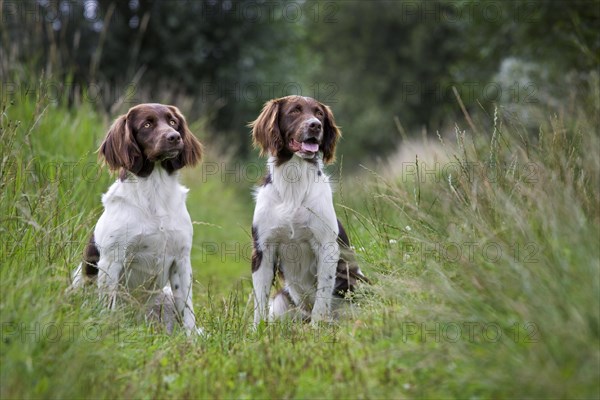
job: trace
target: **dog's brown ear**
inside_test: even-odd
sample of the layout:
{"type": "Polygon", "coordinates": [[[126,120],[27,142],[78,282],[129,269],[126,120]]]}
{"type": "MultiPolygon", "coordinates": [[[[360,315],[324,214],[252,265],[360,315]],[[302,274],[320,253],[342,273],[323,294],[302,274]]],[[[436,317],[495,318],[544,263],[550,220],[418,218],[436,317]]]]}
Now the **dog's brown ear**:
{"type": "Polygon", "coordinates": [[[325,164],[332,163],[335,159],[335,148],[338,140],[341,136],[341,132],[340,128],[336,125],[334,117],[331,109],[327,106],[321,103],[325,114],[324,119],[323,128],[324,136],[322,145],[323,155],[323,160],[325,164]]]}
{"type": "Polygon", "coordinates": [[[267,102],[264,106],[262,111],[256,120],[247,125],[252,128],[253,146],[260,149],[260,155],[270,154],[275,155],[283,148],[283,142],[278,122],[279,112],[279,99],[275,99],[267,102]]]}
{"type": "Polygon", "coordinates": [[[142,157],[142,153],[134,137],[128,121],[128,115],[121,115],[113,123],[99,149],[99,157],[104,157],[104,160],[111,170],[117,170],[121,168],[135,172],[142,157]]]}
{"type": "Polygon", "coordinates": [[[190,130],[185,119],[185,118],[178,108],[174,106],[167,106],[175,116],[179,122],[179,126],[178,131],[182,139],[184,147],[180,155],[176,158],[172,160],[168,160],[171,164],[174,170],[182,168],[185,166],[194,166],[202,159],[203,148],[201,143],[190,130]]]}

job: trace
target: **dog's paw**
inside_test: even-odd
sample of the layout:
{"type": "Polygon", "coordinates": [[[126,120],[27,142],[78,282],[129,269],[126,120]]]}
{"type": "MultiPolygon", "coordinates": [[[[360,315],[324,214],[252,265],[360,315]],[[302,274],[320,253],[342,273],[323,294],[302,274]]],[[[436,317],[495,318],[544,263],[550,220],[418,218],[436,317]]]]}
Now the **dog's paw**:
{"type": "Polygon", "coordinates": [[[311,323],[317,323],[322,322],[329,323],[333,321],[329,307],[316,304],[313,309],[310,316],[311,323]]]}
{"type": "Polygon", "coordinates": [[[205,339],[209,337],[209,335],[203,328],[194,326],[195,327],[188,328],[184,328],[185,333],[187,337],[196,337],[200,338],[205,339]]]}
{"type": "Polygon", "coordinates": [[[193,336],[194,335],[197,337],[204,339],[208,339],[210,336],[204,329],[200,327],[196,327],[193,332],[193,336]]]}
{"type": "Polygon", "coordinates": [[[319,327],[319,326],[332,324],[335,321],[329,313],[321,314],[322,313],[317,314],[313,312],[310,318],[310,322],[311,326],[315,327],[319,327]]]}

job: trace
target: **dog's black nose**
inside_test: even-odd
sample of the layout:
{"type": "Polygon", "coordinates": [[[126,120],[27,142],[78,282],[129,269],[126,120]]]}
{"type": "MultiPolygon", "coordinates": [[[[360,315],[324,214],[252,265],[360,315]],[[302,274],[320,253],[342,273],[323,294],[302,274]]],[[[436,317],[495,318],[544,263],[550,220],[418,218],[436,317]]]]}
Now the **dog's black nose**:
{"type": "Polygon", "coordinates": [[[321,122],[317,121],[314,121],[309,124],[309,130],[312,132],[316,132],[320,131],[322,126],[321,122]]]}
{"type": "Polygon", "coordinates": [[[176,143],[180,141],[181,139],[181,137],[179,133],[175,131],[168,134],[167,135],[167,141],[171,143],[176,143]]]}

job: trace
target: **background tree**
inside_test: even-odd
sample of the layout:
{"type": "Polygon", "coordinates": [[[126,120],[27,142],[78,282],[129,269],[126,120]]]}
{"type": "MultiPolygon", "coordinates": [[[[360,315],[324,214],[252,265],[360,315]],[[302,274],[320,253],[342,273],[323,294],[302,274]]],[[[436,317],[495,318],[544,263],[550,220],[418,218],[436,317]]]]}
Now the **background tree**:
{"type": "Polygon", "coordinates": [[[61,0],[49,1],[25,0],[2,3],[0,63],[4,81],[16,79],[33,86],[42,69],[60,85],[71,87],[62,98],[73,104],[87,92],[100,91],[92,98],[108,112],[126,108],[128,102],[157,101],[178,103],[192,119],[202,116],[209,122],[210,130],[244,156],[250,154],[246,123],[255,117],[266,99],[295,93],[313,96],[332,106],[348,140],[341,142],[341,154],[358,159],[380,157],[395,149],[401,133],[395,117],[407,135],[419,134],[423,130],[432,134],[456,122],[458,109],[452,87],[456,87],[467,109],[492,113],[494,106],[511,104],[526,114],[529,107],[539,102],[560,108],[571,93],[583,95],[597,91],[600,44],[600,4],[597,0],[477,1],[440,0],[422,1],[395,1],[321,0],[317,1],[151,0],[61,0]]]}
{"type": "Polygon", "coordinates": [[[599,64],[600,36],[598,31],[600,3],[596,1],[461,1],[435,1],[378,1],[374,2],[346,1],[336,2],[335,19],[326,24],[309,27],[312,48],[318,55],[319,67],[314,69],[313,79],[334,82],[340,90],[335,107],[340,120],[353,139],[341,144],[346,154],[383,154],[394,149],[400,135],[394,121],[395,115],[410,135],[425,129],[434,135],[437,130],[456,121],[458,108],[452,88],[456,87],[469,110],[493,112],[494,104],[518,103],[522,106],[566,97],[565,89],[573,91],[572,82],[583,95],[597,89],[589,74],[597,72],[599,64]],[[514,68],[525,62],[529,72],[515,77],[514,68]],[[514,69],[511,74],[501,74],[508,68],[514,69]],[[564,82],[569,73],[574,79],[564,82]]]}

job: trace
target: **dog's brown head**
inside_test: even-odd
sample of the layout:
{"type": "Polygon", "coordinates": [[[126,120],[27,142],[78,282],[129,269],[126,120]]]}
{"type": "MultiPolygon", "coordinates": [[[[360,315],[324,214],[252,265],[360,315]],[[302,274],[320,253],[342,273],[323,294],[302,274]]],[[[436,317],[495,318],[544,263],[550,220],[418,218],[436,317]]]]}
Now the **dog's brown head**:
{"type": "Polygon", "coordinates": [[[201,160],[202,148],[201,144],[190,131],[184,117],[178,109],[173,106],[151,103],[137,105],[130,109],[127,114],[121,116],[116,119],[100,147],[99,152],[106,162],[111,170],[123,169],[131,172],[140,177],[146,177],[151,173],[157,162],[170,173],[186,166],[192,166],[201,160]]]}
{"type": "Polygon", "coordinates": [[[320,150],[323,154],[323,161],[328,164],[334,161],[336,144],[341,134],[340,130],[336,125],[333,115],[329,107],[309,97],[295,96],[289,96],[268,101],[258,118],[248,125],[252,128],[253,144],[261,150],[261,155],[268,154],[275,156],[279,165],[288,160],[295,154],[306,160],[315,160],[320,150]]]}

